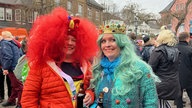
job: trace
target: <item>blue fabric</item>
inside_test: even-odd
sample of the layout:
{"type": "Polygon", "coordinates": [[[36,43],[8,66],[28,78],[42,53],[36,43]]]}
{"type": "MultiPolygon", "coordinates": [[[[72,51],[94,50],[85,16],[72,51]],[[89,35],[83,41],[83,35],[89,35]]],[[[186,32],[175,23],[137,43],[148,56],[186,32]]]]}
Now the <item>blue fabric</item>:
{"type": "Polygon", "coordinates": [[[97,104],[98,106],[97,102],[95,102],[90,106],[88,107],[91,108],[97,108],[97,104]]]}
{"type": "MultiPolygon", "coordinates": [[[[108,80],[106,75],[104,75],[101,79],[100,84],[99,82],[98,89],[96,91],[96,99],[100,98],[99,97],[99,94],[101,91],[102,93],[104,88],[108,88],[108,92],[105,92],[104,95],[103,100],[103,104],[104,108],[111,108],[111,94],[112,96],[111,92],[112,88],[114,85],[113,86],[113,81],[110,81],[108,80]]],[[[112,76],[114,75],[113,73],[112,76]]]]}
{"type": "Polygon", "coordinates": [[[0,54],[0,59],[2,67],[4,70],[9,70],[13,71],[14,70],[16,65],[17,65],[18,60],[22,55],[21,51],[20,49],[14,41],[1,40],[0,51],[1,49],[0,54]]]}
{"type": "Polygon", "coordinates": [[[104,57],[102,58],[100,63],[103,68],[104,74],[105,75],[107,75],[107,80],[111,81],[112,78],[113,80],[113,75],[115,67],[120,63],[120,56],[118,57],[114,60],[111,62],[109,61],[107,57],[104,57]]]}

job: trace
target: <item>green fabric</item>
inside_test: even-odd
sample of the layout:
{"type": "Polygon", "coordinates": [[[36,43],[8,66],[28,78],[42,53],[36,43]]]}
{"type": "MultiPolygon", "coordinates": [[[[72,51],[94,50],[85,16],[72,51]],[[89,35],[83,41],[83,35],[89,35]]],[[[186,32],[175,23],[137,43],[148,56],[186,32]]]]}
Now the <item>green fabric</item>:
{"type": "Polygon", "coordinates": [[[22,74],[21,76],[22,70],[24,65],[28,63],[27,62],[26,55],[23,55],[23,56],[19,58],[18,62],[14,70],[14,73],[17,79],[21,81],[22,81],[22,74]]]}
{"type": "Polygon", "coordinates": [[[22,69],[22,74],[21,72],[22,78],[22,82],[24,83],[28,74],[29,70],[28,64],[25,64],[22,69]]]}
{"type": "Polygon", "coordinates": [[[121,96],[117,95],[117,96],[112,95],[112,99],[111,97],[112,103],[111,101],[112,105],[112,108],[158,108],[158,98],[156,90],[155,84],[152,78],[148,78],[148,74],[150,73],[145,73],[141,79],[136,83],[135,84],[135,85],[131,91],[126,94],[127,95],[121,96]],[[129,105],[126,101],[126,99],[130,99],[131,101],[131,102],[129,105]],[[115,101],[118,100],[120,101],[120,104],[116,104],[115,101]]]}
{"type": "MultiPolygon", "coordinates": [[[[133,87],[129,92],[122,96],[123,95],[114,95],[115,93],[114,94],[115,90],[111,95],[111,100],[107,100],[111,102],[106,102],[108,103],[112,103],[111,108],[158,108],[158,96],[157,94],[155,82],[150,71],[152,70],[144,64],[140,62],[137,62],[135,65],[136,68],[137,66],[137,69],[142,71],[142,77],[137,81],[133,82],[133,87]],[[131,102],[129,103],[126,102],[127,99],[130,99],[131,102]],[[121,102],[118,104],[116,104],[116,100],[118,100],[121,102]]],[[[125,89],[121,88],[122,87],[122,81],[117,77],[114,83],[114,87],[123,90],[125,89]]],[[[97,96],[98,90],[98,89],[97,87],[96,94],[97,96]]],[[[128,78],[127,80],[129,80],[128,78]]]]}

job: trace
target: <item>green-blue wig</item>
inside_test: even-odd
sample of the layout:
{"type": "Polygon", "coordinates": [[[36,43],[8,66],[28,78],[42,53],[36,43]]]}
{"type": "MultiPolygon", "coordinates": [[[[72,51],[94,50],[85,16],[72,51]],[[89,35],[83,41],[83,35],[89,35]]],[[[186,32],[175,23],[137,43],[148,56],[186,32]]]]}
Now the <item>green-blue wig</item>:
{"type": "MultiPolygon", "coordinates": [[[[141,60],[139,56],[137,56],[135,52],[133,43],[130,40],[125,34],[113,34],[114,37],[118,46],[120,47],[120,53],[121,59],[120,63],[116,68],[114,72],[114,80],[118,78],[121,82],[122,83],[121,85],[117,85],[118,87],[113,88],[112,91],[113,95],[123,95],[129,92],[133,87],[135,82],[136,82],[142,77],[143,73],[141,69],[139,69],[138,62],[142,62],[142,64],[146,65],[149,69],[152,75],[151,74],[152,78],[154,76],[155,80],[157,78],[153,73],[151,68],[148,64],[141,60]]],[[[98,38],[97,42],[99,46],[100,50],[98,54],[98,57],[94,60],[93,67],[93,79],[91,79],[91,88],[95,88],[95,90],[98,83],[101,78],[101,74],[102,70],[100,63],[100,61],[104,55],[101,50],[101,39],[102,39],[104,35],[103,34],[98,38]]]]}

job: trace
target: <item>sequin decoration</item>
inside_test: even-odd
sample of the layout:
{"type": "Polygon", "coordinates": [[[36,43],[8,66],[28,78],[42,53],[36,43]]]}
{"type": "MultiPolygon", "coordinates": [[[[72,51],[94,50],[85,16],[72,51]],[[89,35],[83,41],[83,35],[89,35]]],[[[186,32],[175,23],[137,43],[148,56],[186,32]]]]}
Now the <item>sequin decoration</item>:
{"type": "Polygon", "coordinates": [[[131,102],[131,101],[128,97],[126,100],[127,105],[128,104],[132,103],[131,102]]]}
{"type": "Polygon", "coordinates": [[[146,76],[149,78],[152,76],[149,74],[146,76]]]}
{"type": "Polygon", "coordinates": [[[116,102],[115,100],[116,104],[120,104],[120,100],[116,100],[116,102]]]}
{"type": "Polygon", "coordinates": [[[108,87],[104,87],[103,90],[103,92],[108,93],[109,89],[108,87]]]}

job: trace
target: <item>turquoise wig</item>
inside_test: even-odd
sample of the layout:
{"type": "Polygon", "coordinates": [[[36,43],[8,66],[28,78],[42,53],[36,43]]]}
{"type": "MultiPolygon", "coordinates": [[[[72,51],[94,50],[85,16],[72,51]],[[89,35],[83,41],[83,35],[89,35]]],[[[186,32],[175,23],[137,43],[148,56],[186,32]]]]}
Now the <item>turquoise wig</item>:
{"type": "MultiPolygon", "coordinates": [[[[148,67],[148,69],[150,72],[152,77],[154,77],[154,79],[158,79],[157,78],[152,71],[151,67],[146,63],[140,59],[140,57],[136,55],[133,44],[125,34],[113,34],[114,38],[115,38],[116,42],[120,49],[120,53],[121,59],[120,64],[115,68],[114,73],[114,80],[120,80],[120,83],[113,88],[112,91],[113,95],[123,95],[127,93],[135,86],[134,84],[142,77],[143,73],[141,67],[138,65],[142,64],[147,65],[144,67],[148,67]]],[[[94,78],[92,79],[91,80],[91,86],[89,87],[96,89],[97,86],[101,78],[102,66],[101,68],[100,61],[104,55],[102,52],[101,47],[101,41],[104,35],[103,34],[98,38],[97,42],[100,49],[100,52],[98,53],[98,57],[94,60],[93,65],[93,74],[94,78]]]]}

